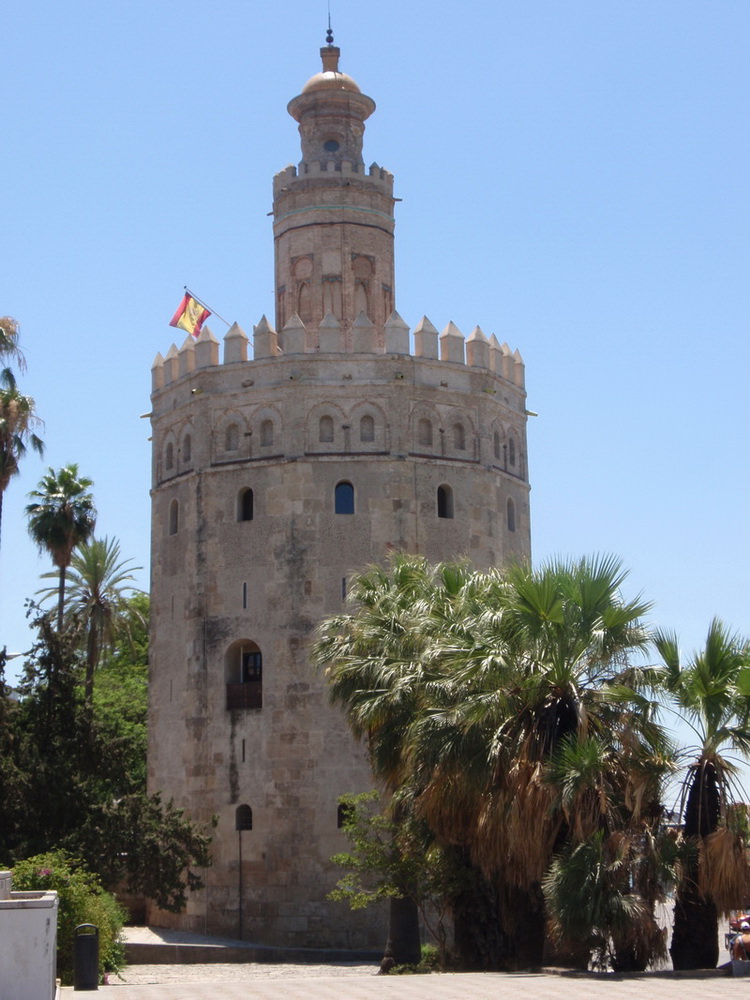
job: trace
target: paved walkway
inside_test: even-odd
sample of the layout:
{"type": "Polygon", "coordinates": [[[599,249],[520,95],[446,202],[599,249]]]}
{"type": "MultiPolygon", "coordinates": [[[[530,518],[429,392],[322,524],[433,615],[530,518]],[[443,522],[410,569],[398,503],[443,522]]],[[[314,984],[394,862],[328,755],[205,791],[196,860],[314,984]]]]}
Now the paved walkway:
{"type": "MultiPolygon", "coordinates": [[[[249,960],[256,957],[248,943],[148,928],[125,928],[126,944],[148,948],[152,961],[173,964],[129,964],[119,978],[112,975],[110,985],[100,987],[97,993],[113,1000],[248,1000],[344,1000],[496,1000],[685,1000],[689,994],[699,994],[702,1000],[750,1000],[750,978],[731,978],[718,971],[682,975],[660,972],[629,976],[559,973],[426,974],[405,976],[377,976],[378,963],[358,964],[332,961],[325,964],[313,964],[319,955],[309,955],[309,964],[292,964],[296,956],[278,954],[278,961],[270,962],[267,948],[262,962],[249,960]],[[231,963],[216,961],[221,951],[235,959],[231,963]]],[[[60,993],[60,1000],[86,995],[65,986],[60,993]]],[[[728,955],[722,949],[719,961],[725,961],[728,955]]]]}
{"type": "MultiPolygon", "coordinates": [[[[551,974],[442,974],[399,976],[375,976],[375,967],[347,966],[275,966],[263,964],[213,964],[197,966],[139,966],[125,970],[125,981],[98,988],[98,994],[117,1000],[246,1000],[250,996],[255,1000],[405,1000],[608,1000],[683,1000],[690,995],[700,995],[702,1000],[747,1000],[750,980],[717,975],[681,977],[656,973],[629,977],[551,974]]],[[[72,986],[61,990],[63,999],[75,995],[72,986]]]]}

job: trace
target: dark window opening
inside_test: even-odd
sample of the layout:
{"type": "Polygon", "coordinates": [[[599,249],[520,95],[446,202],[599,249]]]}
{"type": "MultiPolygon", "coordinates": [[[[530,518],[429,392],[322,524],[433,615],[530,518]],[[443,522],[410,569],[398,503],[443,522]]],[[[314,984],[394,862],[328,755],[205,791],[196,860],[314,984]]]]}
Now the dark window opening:
{"type": "Polygon", "coordinates": [[[249,521],[253,520],[254,514],[254,496],[252,488],[247,488],[240,493],[238,507],[238,521],[249,521]]]}
{"type": "Polygon", "coordinates": [[[450,486],[442,485],[437,488],[437,513],[439,518],[445,518],[452,519],[454,515],[453,508],[453,492],[450,486]]]}
{"type": "Polygon", "coordinates": [[[354,499],[354,488],[352,484],[344,481],[337,484],[335,488],[335,514],[346,514],[353,515],[355,510],[354,499]]]}
{"type": "Polygon", "coordinates": [[[253,830],[252,808],[248,805],[244,804],[237,807],[235,815],[235,827],[237,831],[253,830]]]}

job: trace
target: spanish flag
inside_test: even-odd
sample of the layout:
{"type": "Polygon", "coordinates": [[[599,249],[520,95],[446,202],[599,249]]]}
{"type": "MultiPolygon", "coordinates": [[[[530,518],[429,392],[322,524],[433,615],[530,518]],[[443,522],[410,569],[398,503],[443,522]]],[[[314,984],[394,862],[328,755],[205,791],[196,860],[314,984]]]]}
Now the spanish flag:
{"type": "Polygon", "coordinates": [[[190,294],[186,292],[177,310],[169,323],[170,326],[183,329],[195,338],[199,336],[203,323],[212,313],[190,294]]]}

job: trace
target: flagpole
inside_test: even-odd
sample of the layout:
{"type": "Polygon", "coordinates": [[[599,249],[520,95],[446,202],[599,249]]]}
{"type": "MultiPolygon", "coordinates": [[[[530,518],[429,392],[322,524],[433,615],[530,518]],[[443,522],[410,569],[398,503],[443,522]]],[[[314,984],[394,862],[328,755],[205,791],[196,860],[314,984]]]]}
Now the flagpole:
{"type": "Polygon", "coordinates": [[[224,322],[229,329],[232,325],[222,317],[202,300],[186,286],[184,286],[184,291],[192,297],[197,302],[210,312],[213,315],[222,322],[224,322]]]}

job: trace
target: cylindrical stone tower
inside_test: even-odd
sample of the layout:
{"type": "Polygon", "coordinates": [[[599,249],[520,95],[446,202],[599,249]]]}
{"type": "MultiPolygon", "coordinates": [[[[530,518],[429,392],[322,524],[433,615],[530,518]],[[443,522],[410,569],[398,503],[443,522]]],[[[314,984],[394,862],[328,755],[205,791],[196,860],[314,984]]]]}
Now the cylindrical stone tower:
{"type": "Polygon", "coordinates": [[[393,309],[393,177],[379,167],[364,168],[361,149],[365,121],[375,106],[338,67],[338,48],[322,48],[323,68],[288,105],[302,136],[302,162],[274,178],[277,329],[262,319],[255,328],[251,361],[246,335],[235,325],[225,337],[223,358],[210,330],[157,358],[153,367],[152,622],[148,784],[202,823],[217,817],[212,866],[184,915],[150,914],[153,923],[292,947],[382,947],[382,927],[369,913],[353,915],[325,898],[340,874],[328,859],[347,845],[338,823],[338,796],[374,787],[364,750],[354,742],[340,713],[329,705],[324,683],[309,664],[308,650],[314,627],[324,616],[342,610],[350,574],[400,548],[439,561],[467,556],[480,568],[530,556],[523,361],[477,327],[467,341],[451,322],[441,334],[424,318],[413,331],[413,354],[408,327],[393,309]]]}

